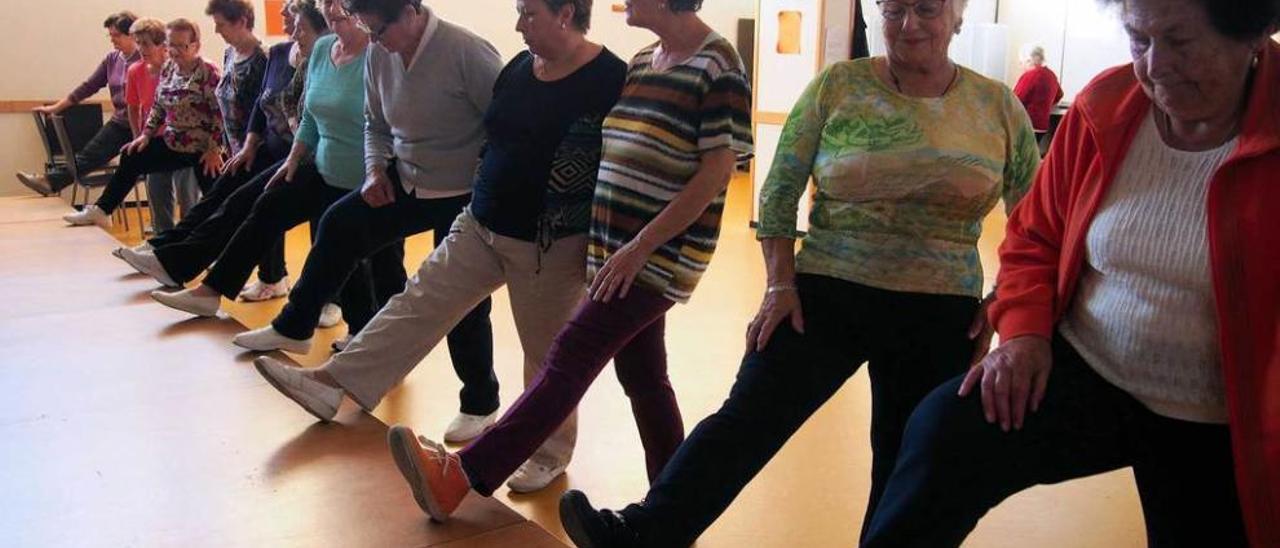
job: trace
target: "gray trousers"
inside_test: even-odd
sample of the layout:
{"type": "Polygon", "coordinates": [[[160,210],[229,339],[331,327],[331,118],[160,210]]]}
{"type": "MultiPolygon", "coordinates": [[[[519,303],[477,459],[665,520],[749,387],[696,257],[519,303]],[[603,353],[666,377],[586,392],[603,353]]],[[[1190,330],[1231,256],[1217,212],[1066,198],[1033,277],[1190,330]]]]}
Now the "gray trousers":
{"type": "Polygon", "coordinates": [[[175,227],[174,207],[175,197],[183,215],[190,211],[200,198],[200,191],[191,168],[176,171],[148,174],[146,179],[147,197],[152,217],[152,226],[156,234],[175,227]]]}

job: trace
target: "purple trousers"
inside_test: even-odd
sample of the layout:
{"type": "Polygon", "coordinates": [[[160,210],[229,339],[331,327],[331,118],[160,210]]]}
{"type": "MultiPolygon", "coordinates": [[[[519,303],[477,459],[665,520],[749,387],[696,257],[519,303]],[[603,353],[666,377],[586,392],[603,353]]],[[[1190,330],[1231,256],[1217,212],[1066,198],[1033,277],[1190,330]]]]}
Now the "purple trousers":
{"type": "Polygon", "coordinates": [[[617,375],[629,399],[645,452],[648,477],[653,481],[684,438],[684,428],[673,390],[668,379],[664,334],[664,315],[675,303],[652,290],[633,285],[626,298],[604,303],[585,299],[556,337],[545,359],[542,371],[496,425],[458,453],[473,489],[488,497],[547,439],[574,410],[588,388],[610,359],[614,359],[617,375]]]}

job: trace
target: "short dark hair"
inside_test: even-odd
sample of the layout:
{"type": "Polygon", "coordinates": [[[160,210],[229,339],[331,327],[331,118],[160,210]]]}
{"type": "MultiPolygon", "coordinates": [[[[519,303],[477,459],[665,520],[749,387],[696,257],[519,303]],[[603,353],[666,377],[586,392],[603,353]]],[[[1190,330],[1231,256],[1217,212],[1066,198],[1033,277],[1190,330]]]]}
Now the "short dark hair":
{"type": "Polygon", "coordinates": [[[412,6],[416,11],[421,9],[422,0],[342,0],[343,8],[352,15],[361,14],[377,16],[382,22],[388,24],[398,20],[405,6],[412,6]]]}
{"type": "MultiPolygon", "coordinates": [[[[1261,37],[1268,33],[1274,25],[1280,24],[1280,0],[1195,0],[1208,15],[1211,26],[1222,35],[1238,40],[1247,41],[1261,37]]],[[[1108,4],[1123,4],[1125,0],[1101,0],[1108,4]]]]}
{"type": "Polygon", "coordinates": [[[667,3],[668,9],[673,12],[696,12],[700,10],[704,0],[668,0],[667,3]]]}
{"type": "Polygon", "coordinates": [[[558,12],[566,5],[572,5],[574,9],[574,14],[572,20],[574,27],[583,32],[588,31],[590,27],[592,4],[592,0],[543,0],[549,9],[554,12],[558,12]]]}
{"type": "Polygon", "coordinates": [[[316,0],[296,0],[292,5],[292,9],[306,20],[317,32],[322,34],[328,31],[328,23],[317,5],[316,0]]]}
{"type": "Polygon", "coordinates": [[[103,21],[103,27],[108,29],[113,28],[117,31],[123,34],[128,35],[133,24],[139,17],[132,12],[125,10],[110,15],[103,21]]]}
{"type": "Polygon", "coordinates": [[[244,21],[249,30],[253,28],[255,20],[255,14],[253,4],[247,0],[209,0],[205,12],[208,16],[220,15],[229,21],[234,22],[244,21]]]}

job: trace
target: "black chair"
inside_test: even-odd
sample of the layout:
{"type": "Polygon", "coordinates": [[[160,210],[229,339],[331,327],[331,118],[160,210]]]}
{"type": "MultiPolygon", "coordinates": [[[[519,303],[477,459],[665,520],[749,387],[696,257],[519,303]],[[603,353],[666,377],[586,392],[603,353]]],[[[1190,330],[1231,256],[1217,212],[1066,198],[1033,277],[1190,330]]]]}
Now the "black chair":
{"type": "MultiPolygon", "coordinates": [[[[54,130],[58,146],[56,153],[62,157],[66,169],[72,179],[73,192],[71,202],[74,208],[79,188],[84,188],[82,207],[89,204],[90,189],[104,187],[109,182],[115,171],[115,166],[107,166],[88,173],[81,173],[74,160],[75,154],[85,146],[102,125],[102,110],[100,105],[75,105],[56,115],[49,116],[48,121],[54,130]],[[95,109],[97,114],[95,119],[91,117],[95,109]],[[90,120],[96,120],[96,129],[90,120]],[[93,107],[93,109],[82,109],[78,107],[93,107]]],[[[136,182],[133,190],[139,229],[143,231],[145,226],[142,215],[142,203],[136,182]]],[[[117,209],[124,223],[125,229],[129,230],[128,216],[123,209],[117,209]]],[[[55,150],[50,150],[50,157],[55,156],[55,150]]]]}

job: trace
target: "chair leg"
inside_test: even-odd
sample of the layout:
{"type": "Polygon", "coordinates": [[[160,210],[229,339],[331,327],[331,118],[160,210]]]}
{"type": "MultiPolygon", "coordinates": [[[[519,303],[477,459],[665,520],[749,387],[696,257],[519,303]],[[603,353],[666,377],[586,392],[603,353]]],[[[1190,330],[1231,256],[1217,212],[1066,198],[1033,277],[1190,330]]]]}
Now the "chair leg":
{"type": "Polygon", "coordinates": [[[142,211],[143,207],[140,196],[138,185],[135,185],[134,189],[135,205],[135,210],[138,222],[140,238],[144,239],[146,238],[145,231],[146,228],[144,223],[142,211]]]}

